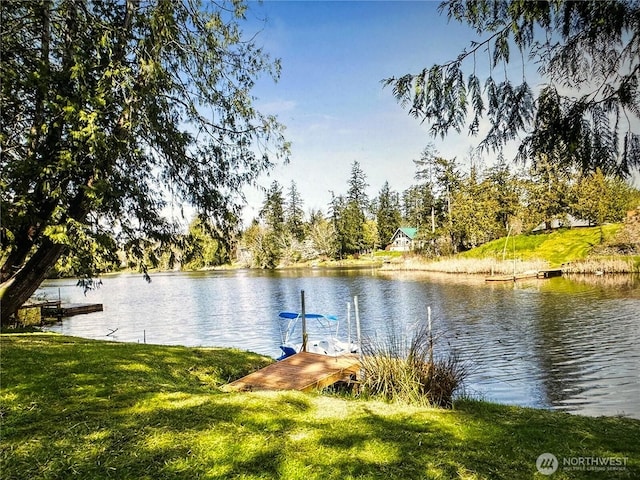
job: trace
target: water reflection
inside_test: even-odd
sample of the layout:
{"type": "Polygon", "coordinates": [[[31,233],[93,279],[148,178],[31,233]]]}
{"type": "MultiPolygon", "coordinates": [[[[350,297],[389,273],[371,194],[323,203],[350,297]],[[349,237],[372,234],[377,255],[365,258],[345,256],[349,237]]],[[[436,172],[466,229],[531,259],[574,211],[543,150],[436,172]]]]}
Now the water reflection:
{"type": "Polygon", "coordinates": [[[636,277],[584,277],[487,284],[482,278],[366,270],[237,271],[156,274],[149,286],[139,276],[121,275],[105,278],[103,288],[84,297],[81,290],[70,280],[48,282],[42,290],[55,299],[59,289],[63,300],[74,302],[91,301],[105,304],[105,312],[66,319],[51,329],[67,334],[93,338],[195,346],[232,346],[277,357],[281,333],[277,313],[282,310],[299,310],[301,290],[306,290],[306,310],[338,315],[342,319],[341,328],[346,336],[346,304],[358,294],[364,335],[382,337],[392,329],[403,334],[427,319],[427,306],[432,307],[434,330],[439,339],[439,348],[453,349],[471,368],[467,392],[504,403],[554,408],[594,415],[626,414],[640,418],[640,354],[636,346],[640,343],[640,280],[636,277]]]}

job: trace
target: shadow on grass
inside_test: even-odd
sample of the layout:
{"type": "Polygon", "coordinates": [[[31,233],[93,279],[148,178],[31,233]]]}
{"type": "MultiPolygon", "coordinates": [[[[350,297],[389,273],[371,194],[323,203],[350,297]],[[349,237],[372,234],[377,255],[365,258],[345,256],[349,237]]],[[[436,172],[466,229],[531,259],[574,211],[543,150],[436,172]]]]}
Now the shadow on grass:
{"type": "Polygon", "coordinates": [[[0,455],[2,480],[30,478],[213,479],[243,478],[283,479],[404,479],[447,478],[492,479],[546,478],[536,473],[535,462],[540,453],[553,452],[558,458],[578,456],[629,457],[626,470],[619,472],[569,472],[560,470],[553,478],[640,478],[640,421],[614,418],[597,419],[469,401],[458,403],[453,411],[447,411],[318,396],[295,392],[222,394],[217,386],[271,361],[257,355],[236,351],[116,344],[38,335],[2,337],[2,441],[0,455]]]}

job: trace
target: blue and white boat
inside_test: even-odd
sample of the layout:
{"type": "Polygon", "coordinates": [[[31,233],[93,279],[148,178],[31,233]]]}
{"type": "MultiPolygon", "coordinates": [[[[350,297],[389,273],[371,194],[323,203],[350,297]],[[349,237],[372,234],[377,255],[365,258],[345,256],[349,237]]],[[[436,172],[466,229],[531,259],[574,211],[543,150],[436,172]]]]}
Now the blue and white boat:
{"type": "MultiPolygon", "coordinates": [[[[335,316],[310,313],[304,313],[307,325],[307,338],[306,351],[326,355],[335,356],[358,353],[359,349],[356,343],[351,342],[350,331],[348,342],[338,339],[339,327],[339,319],[335,316]]],[[[279,361],[302,351],[302,314],[294,312],[280,312],[279,317],[281,321],[280,327],[282,340],[280,347],[282,354],[278,359],[279,361]]]]}

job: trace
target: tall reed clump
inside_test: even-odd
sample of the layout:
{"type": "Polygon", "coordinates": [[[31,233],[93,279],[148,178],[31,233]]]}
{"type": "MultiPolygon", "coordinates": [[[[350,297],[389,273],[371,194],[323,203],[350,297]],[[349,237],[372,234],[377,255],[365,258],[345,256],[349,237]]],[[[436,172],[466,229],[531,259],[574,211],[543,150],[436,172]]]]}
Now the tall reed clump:
{"type": "Polygon", "coordinates": [[[416,330],[412,338],[408,340],[392,332],[384,339],[372,339],[363,344],[363,356],[361,368],[361,384],[363,392],[373,397],[380,397],[384,400],[451,408],[454,395],[462,387],[468,371],[464,363],[451,351],[442,357],[434,355],[434,342],[432,333],[429,328],[423,327],[416,330]]]}

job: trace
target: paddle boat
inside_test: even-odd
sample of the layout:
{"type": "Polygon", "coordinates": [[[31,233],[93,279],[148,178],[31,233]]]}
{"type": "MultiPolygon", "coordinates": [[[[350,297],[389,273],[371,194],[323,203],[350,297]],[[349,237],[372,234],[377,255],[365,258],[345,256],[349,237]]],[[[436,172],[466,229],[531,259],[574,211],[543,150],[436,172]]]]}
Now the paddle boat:
{"type": "MultiPolygon", "coordinates": [[[[306,313],[305,317],[307,324],[307,338],[306,351],[319,354],[333,356],[358,353],[358,345],[349,340],[345,342],[338,338],[339,328],[339,319],[335,316],[310,313],[306,313]]],[[[279,317],[281,321],[281,332],[282,342],[280,346],[282,353],[278,360],[284,359],[302,351],[302,314],[294,312],[280,312],[279,317]]]]}

